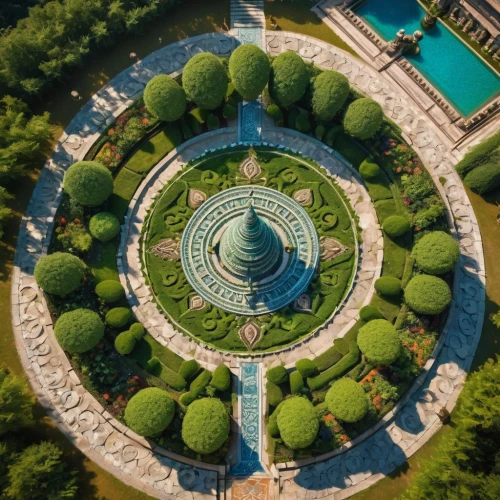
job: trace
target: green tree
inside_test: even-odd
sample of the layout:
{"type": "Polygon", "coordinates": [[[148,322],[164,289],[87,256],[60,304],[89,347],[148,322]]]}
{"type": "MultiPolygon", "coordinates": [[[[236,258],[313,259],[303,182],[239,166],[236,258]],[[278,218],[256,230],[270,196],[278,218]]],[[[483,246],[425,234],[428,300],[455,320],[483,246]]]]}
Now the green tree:
{"type": "Polygon", "coordinates": [[[54,444],[50,442],[42,442],[28,447],[14,457],[13,463],[9,466],[8,477],[9,484],[4,491],[5,497],[20,500],[29,500],[44,499],[58,500],[75,498],[78,489],[77,482],[77,471],[70,471],[61,459],[62,451],[54,444]]]}
{"type": "Polygon", "coordinates": [[[0,367],[0,436],[4,436],[8,432],[16,431],[24,427],[30,426],[33,422],[32,410],[33,402],[33,398],[25,382],[19,377],[13,374],[5,367],[0,367]]]}

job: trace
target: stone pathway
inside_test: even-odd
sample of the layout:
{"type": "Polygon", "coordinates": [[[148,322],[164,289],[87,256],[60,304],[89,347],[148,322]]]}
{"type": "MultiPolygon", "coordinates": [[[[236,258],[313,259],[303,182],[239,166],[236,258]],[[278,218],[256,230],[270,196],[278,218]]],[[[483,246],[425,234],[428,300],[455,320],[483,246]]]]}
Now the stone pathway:
{"type": "Polygon", "coordinates": [[[258,28],[265,29],[264,1],[263,0],[230,0],[231,24],[231,28],[258,28]]]}

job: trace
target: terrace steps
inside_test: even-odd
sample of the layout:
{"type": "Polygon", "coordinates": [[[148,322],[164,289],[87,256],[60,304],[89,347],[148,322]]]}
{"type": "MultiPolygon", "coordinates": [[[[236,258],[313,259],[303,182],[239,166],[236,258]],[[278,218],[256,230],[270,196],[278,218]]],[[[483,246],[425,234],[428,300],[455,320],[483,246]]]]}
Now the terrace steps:
{"type": "Polygon", "coordinates": [[[231,28],[265,28],[264,4],[263,0],[231,0],[230,4],[231,12],[231,28]]]}

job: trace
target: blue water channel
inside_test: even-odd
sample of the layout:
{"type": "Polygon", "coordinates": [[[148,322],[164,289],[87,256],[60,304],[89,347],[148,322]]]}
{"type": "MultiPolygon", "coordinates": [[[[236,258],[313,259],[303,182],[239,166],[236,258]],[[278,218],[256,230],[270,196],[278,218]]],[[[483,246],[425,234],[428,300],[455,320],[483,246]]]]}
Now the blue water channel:
{"type": "Polygon", "coordinates": [[[406,56],[410,61],[447,99],[464,117],[470,116],[500,91],[500,77],[446,27],[439,22],[427,32],[422,30],[420,23],[426,12],[416,0],[369,0],[356,9],[356,14],[361,17],[386,41],[393,40],[398,30],[403,28],[407,34],[412,34],[416,29],[425,32],[423,40],[419,43],[421,50],[419,56],[406,56]]]}

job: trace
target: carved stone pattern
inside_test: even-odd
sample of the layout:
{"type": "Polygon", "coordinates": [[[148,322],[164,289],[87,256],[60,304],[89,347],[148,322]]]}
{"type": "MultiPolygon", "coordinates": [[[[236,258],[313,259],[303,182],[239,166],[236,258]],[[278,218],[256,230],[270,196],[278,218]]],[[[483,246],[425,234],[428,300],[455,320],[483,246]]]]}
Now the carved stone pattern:
{"type": "Polygon", "coordinates": [[[308,206],[312,204],[313,198],[312,190],[310,189],[302,189],[295,192],[293,197],[297,202],[303,206],[308,206]]]}
{"type": "Polygon", "coordinates": [[[180,260],[180,251],[179,244],[181,243],[170,238],[168,238],[161,241],[148,249],[150,252],[164,260],[180,260]]]}
{"type": "Polygon", "coordinates": [[[327,261],[332,260],[337,257],[344,253],[348,248],[340,243],[335,239],[330,237],[326,237],[322,236],[320,240],[321,255],[320,256],[322,261],[327,261]]]}
{"type": "Polygon", "coordinates": [[[241,175],[249,180],[251,180],[261,175],[262,171],[261,167],[257,161],[253,156],[249,156],[249,157],[243,160],[239,166],[239,171],[240,175],[241,175]]]}
{"type": "Polygon", "coordinates": [[[196,311],[204,309],[206,305],[206,303],[203,298],[198,295],[191,295],[189,298],[189,310],[194,311],[196,311]]]}
{"type": "Polygon", "coordinates": [[[293,305],[294,310],[298,312],[310,312],[311,310],[311,301],[310,296],[306,294],[302,294],[302,295],[298,297],[295,301],[293,305]]]}
{"type": "Polygon", "coordinates": [[[189,188],[188,199],[188,204],[190,208],[195,209],[199,208],[206,200],[207,198],[206,194],[203,191],[191,188],[190,190],[189,188]]]}
{"type": "Polygon", "coordinates": [[[251,321],[249,321],[243,325],[238,332],[241,339],[245,344],[250,351],[252,348],[260,338],[260,329],[258,325],[251,321]]]}

